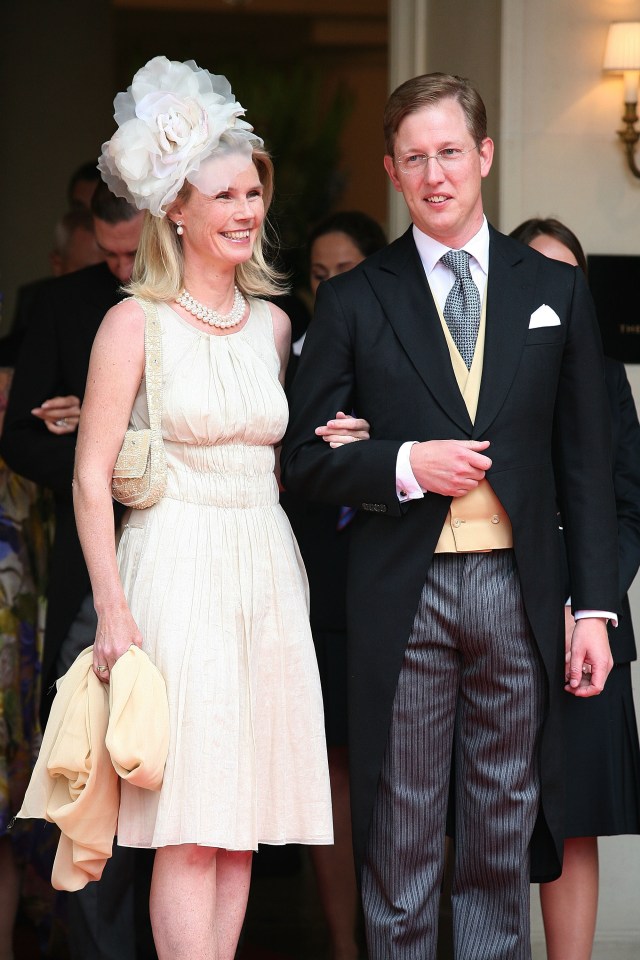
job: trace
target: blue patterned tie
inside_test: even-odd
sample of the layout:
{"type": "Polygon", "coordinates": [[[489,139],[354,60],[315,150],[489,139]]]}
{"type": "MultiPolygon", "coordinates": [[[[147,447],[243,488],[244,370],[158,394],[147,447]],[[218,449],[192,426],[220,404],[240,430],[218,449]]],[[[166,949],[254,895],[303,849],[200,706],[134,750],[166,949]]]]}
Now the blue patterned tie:
{"type": "Polygon", "coordinates": [[[471,275],[469,265],[469,252],[462,250],[450,250],[440,260],[454,273],[455,281],[446,299],[443,315],[455,344],[469,370],[473,360],[481,313],[481,303],[478,289],[471,275]]]}

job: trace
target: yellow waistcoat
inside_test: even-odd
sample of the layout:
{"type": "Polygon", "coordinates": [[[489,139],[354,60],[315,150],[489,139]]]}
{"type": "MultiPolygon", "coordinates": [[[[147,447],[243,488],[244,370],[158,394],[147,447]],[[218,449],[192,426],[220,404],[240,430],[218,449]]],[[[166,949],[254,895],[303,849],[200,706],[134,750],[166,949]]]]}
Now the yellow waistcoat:
{"type": "MultiPolygon", "coordinates": [[[[462,497],[454,498],[435,549],[435,553],[450,552],[481,552],[512,547],[513,543],[511,523],[502,505],[485,477],[473,491],[462,497]]],[[[485,296],[472,366],[468,370],[454,342],[439,306],[438,312],[451,357],[454,373],[471,420],[475,421],[482,374],[486,324],[486,300],[485,296]]],[[[486,455],[491,456],[490,447],[486,455]]]]}

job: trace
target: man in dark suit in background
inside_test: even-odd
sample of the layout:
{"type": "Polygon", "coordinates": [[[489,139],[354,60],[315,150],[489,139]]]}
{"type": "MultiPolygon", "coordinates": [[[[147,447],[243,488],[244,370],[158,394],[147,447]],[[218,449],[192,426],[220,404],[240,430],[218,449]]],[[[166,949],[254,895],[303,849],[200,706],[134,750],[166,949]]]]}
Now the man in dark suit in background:
{"type": "Polygon", "coordinates": [[[53,491],[55,500],[55,534],[47,594],[47,615],[42,673],[43,723],[48,714],[55,680],[61,675],[57,668],[59,653],[90,586],[75,526],[71,488],[78,416],[84,392],[91,349],[97,329],[106,311],[123,297],[119,287],[129,281],[142,227],[142,214],[124,200],[114,197],[103,184],[95,194],[94,219],[96,239],[106,261],[46,283],[34,303],[15,371],[0,446],[4,459],[14,471],[53,491]]]}
{"type": "Polygon", "coordinates": [[[349,273],[321,285],[301,361],[282,458],[284,486],[297,494],[361,508],[352,533],[349,584],[350,745],[355,854],[361,878],[370,960],[432,960],[435,954],[449,776],[454,757],[456,852],[453,886],[454,940],[457,960],[527,960],[530,956],[528,879],[557,877],[561,863],[562,761],[558,733],[558,704],[564,690],[580,697],[600,693],[612,664],[605,622],[617,612],[616,511],[609,467],[609,427],[598,331],[586,283],[578,271],[541,257],[491,229],[483,214],[481,184],[491,167],[494,143],[487,137],[484,104],[467,80],[434,73],[408,81],[392,94],[385,109],[386,171],[408,206],[414,224],[405,235],[349,273]],[[337,409],[354,411],[371,423],[371,440],[330,450],[314,426],[337,409]],[[558,506],[563,515],[577,624],[565,677],[561,561],[557,532],[558,506]]]}
{"type": "Polygon", "coordinates": [[[41,296],[41,292],[51,281],[52,277],[59,277],[101,262],[104,258],[96,243],[93,224],[93,218],[89,210],[76,208],[65,213],[56,224],[54,232],[54,246],[50,255],[52,276],[38,279],[23,285],[18,289],[15,313],[10,332],[0,339],[0,365],[13,367],[30,320],[33,316],[34,303],[41,296]]]}
{"type": "MultiPolygon", "coordinates": [[[[119,288],[130,280],[144,215],[100,184],[91,199],[95,236],[106,261],[44,284],[34,303],[16,365],[0,445],[1,454],[14,471],[53,491],[55,506],[55,534],[48,574],[47,604],[42,671],[42,723],[46,722],[58,677],[62,675],[80,651],[94,642],[96,623],[88,575],[76,529],[72,499],[72,483],[77,424],[84,392],[93,339],[104,314],[124,296],[119,288]]],[[[134,926],[134,851],[114,846],[114,857],[108,862],[102,879],[69,897],[69,935],[72,960],[137,960],[134,926]]]]}

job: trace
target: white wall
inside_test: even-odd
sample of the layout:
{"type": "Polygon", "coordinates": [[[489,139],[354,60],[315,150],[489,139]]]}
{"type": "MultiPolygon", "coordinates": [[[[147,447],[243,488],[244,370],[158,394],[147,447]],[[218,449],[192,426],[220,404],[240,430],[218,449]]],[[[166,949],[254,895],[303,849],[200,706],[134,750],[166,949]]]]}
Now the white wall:
{"type": "MultiPolygon", "coordinates": [[[[640,182],[627,169],[623,151],[616,134],[623,108],[622,78],[602,75],[601,67],[609,21],[640,18],[640,1],[612,0],[503,0],[501,128],[500,228],[507,232],[529,216],[556,216],[574,229],[589,253],[640,254],[640,182]]],[[[601,838],[601,897],[594,960],[637,960],[640,950],[640,837],[601,838]]],[[[536,895],[532,902],[534,958],[544,958],[542,924],[536,895]]],[[[636,579],[631,594],[634,621],[640,633],[640,579],[636,579]]],[[[637,405],[640,409],[640,365],[627,366],[637,405]]],[[[640,665],[634,664],[636,710],[640,716],[640,665]]]]}
{"type": "Polygon", "coordinates": [[[639,245],[640,182],[627,170],[623,150],[617,137],[623,106],[622,78],[603,74],[601,68],[609,21],[640,18],[640,2],[633,0],[504,0],[502,57],[500,227],[507,232],[529,216],[555,214],[573,228],[589,253],[637,253],[639,245]]]}

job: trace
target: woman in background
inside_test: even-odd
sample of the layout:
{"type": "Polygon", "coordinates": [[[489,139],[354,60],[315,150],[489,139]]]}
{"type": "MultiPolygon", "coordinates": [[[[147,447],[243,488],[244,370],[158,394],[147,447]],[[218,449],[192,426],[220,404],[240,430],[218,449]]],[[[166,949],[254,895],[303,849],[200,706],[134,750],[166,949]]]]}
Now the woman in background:
{"type": "MultiPolygon", "coordinates": [[[[623,363],[605,357],[605,377],[612,418],[612,466],[618,518],[620,585],[619,626],[608,630],[614,665],[601,696],[590,699],[565,697],[565,751],[567,775],[563,874],[554,882],[539,885],[548,960],[590,960],[597,918],[599,869],[597,836],[640,834],[640,750],[633,700],[630,664],[637,656],[627,593],[640,565],[640,425],[623,363]]],[[[530,219],[515,229],[510,235],[551,258],[566,262],[587,272],[586,258],[577,237],[563,224],[553,219],[530,219]]],[[[565,608],[567,643],[572,633],[574,623],[569,604],[565,608]]]]}

